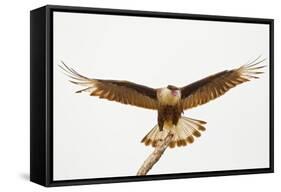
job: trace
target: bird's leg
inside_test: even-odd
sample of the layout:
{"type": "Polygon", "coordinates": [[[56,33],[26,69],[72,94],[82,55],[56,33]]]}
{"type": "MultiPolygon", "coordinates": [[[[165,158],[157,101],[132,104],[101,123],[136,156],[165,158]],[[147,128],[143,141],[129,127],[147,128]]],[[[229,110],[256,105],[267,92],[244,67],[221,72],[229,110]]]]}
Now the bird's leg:
{"type": "Polygon", "coordinates": [[[159,131],[162,132],[163,130],[164,123],[162,121],[158,121],[158,123],[159,131]]]}

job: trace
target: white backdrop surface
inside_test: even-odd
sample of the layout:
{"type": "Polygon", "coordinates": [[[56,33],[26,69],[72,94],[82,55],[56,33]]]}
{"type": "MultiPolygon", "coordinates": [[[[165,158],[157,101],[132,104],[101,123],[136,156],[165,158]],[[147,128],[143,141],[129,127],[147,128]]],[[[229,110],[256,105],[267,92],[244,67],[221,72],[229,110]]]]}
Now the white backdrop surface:
{"type": "MultiPolygon", "coordinates": [[[[74,94],[75,90],[83,88],[68,82],[69,79],[58,66],[61,60],[82,74],[93,78],[127,80],[153,87],[162,87],[172,84],[178,86],[182,86],[223,70],[236,68],[261,54],[263,58],[269,58],[269,25],[169,19],[70,13],[55,12],[54,17],[54,180],[60,180],[135,175],[140,165],[153,149],[145,146],[139,142],[145,135],[157,122],[157,112],[90,97],[88,93],[74,94]]],[[[234,88],[221,97],[205,105],[186,111],[185,115],[191,117],[207,121],[207,131],[191,145],[187,147],[168,150],[149,174],[196,172],[223,170],[261,168],[269,168],[269,72],[267,67],[261,78],[234,88]]],[[[268,60],[264,64],[268,66],[268,60]]]]}

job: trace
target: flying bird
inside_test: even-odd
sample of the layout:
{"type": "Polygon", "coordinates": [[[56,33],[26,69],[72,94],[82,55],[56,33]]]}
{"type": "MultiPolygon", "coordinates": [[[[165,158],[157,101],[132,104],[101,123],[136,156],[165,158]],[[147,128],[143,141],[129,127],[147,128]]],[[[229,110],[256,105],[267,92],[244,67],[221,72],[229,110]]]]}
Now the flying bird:
{"type": "Polygon", "coordinates": [[[265,60],[258,57],[253,61],[232,70],[225,70],[192,83],[183,87],[178,87],[173,85],[169,85],[165,87],[155,89],[142,85],[127,81],[98,79],[93,78],[89,78],[80,74],[72,68],[68,67],[63,61],[60,66],[66,74],[71,78],[70,82],[85,87],[75,92],[77,93],[88,92],[92,96],[96,96],[100,98],[121,103],[154,110],[158,111],[158,122],[147,135],[143,138],[141,142],[148,146],[156,147],[158,142],[162,141],[171,130],[173,133],[173,137],[169,145],[170,148],[185,146],[194,142],[195,137],[200,137],[202,132],[206,130],[204,126],[205,121],[195,119],[183,116],[183,111],[204,104],[221,96],[234,87],[250,80],[258,78],[257,75],[263,73],[259,70],[266,66],[258,65],[265,60]]]}

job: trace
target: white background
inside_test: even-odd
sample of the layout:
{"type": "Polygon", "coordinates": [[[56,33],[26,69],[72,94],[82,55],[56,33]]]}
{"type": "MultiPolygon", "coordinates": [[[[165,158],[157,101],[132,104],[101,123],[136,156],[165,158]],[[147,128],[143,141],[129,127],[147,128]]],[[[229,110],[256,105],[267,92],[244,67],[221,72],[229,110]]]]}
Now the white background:
{"type": "MultiPolygon", "coordinates": [[[[276,148],[275,152],[276,169],[274,174],[265,174],[242,176],[234,176],[190,179],[129,183],[103,185],[79,186],[66,187],[47,189],[32,183],[28,182],[29,162],[29,16],[28,11],[34,8],[47,4],[61,4],[133,9],[193,13],[225,15],[274,18],[276,27],[275,34],[281,33],[279,22],[281,15],[279,9],[278,1],[248,1],[238,0],[229,2],[216,0],[212,1],[198,1],[190,2],[186,0],[169,2],[161,0],[162,1],[104,1],[80,1],[79,5],[76,1],[9,1],[1,4],[1,34],[0,39],[2,72],[0,77],[1,79],[1,99],[0,103],[1,117],[1,131],[0,147],[1,151],[0,170],[0,184],[1,191],[15,191],[13,190],[28,191],[103,191],[121,190],[130,191],[159,190],[163,191],[180,190],[186,190],[203,191],[207,190],[226,191],[260,191],[280,189],[280,155],[279,148],[280,144],[279,135],[280,120],[276,118],[275,127],[276,148]]],[[[275,74],[281,72],[278,63],[281,59],[277,53],[275,59],[275,74]]],[[[280,102],[276,99],[275,104],[276,117],[280,115],[280,102]]],[[[280,38],[276,35],[275,40],[276,53],[280,44],[280,38]]],[[[280,88],[276,86],[276,92],[275,97],[280,99],[280,88]]],[[[281,81],[280,76],[276,76],[276,82],[281,81]]]]}
{"type": "MultiPolygon", "coordinates": [[[[139,142],[157,122],[157,112],[90,97],[89,93],[75,94],[75,90],[85,88],[68,82],[69,78],[63,74],[61,69],[57,66],[61,60],[84,75],[100,79],[110,79],[127,80],[154,87],[162,87],[172,84],[178,86],[183,86],[226,69],[234,69],[262,54],[264,58],[269,58],[269,25],[168,19],[68,13],[55,12],[54,17],[54,179],[58,180],[135,175],[141,164],[153,149],[145,146],[139,142]]],[[[236,87],[221,97],[205,105],[190,110],[186,110],[184,115],[190,117],[207,121],[207,131],[191,145],[183,148],[168,149],[159,162],[152,169],[148,174],[160,174],[258,168],[269,168],[269,67],[267,67],[259,80],[255,80],[236,87]]],[[[268,66],[268,60],[263,63],[268,66]]]]}

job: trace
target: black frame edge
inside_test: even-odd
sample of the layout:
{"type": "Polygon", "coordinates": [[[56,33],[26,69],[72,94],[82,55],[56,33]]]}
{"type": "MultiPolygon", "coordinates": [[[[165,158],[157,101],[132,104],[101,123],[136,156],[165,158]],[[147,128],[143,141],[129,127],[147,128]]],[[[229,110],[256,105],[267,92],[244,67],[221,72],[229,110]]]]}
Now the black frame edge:
{"type": "Polygon", "coordinates": [[[46,155],[47,153],[46,162],[46,168],[47,166],[46,175],[46,186],[51,186],[51,185],[53,181],[53,74],[53,61],[53,15],[51,9],[50,10],[48,6],[46,6],[46,41],[46,56],[47,54],[46,61],[46,85],[45,83],[46,89],[46,115],[47,113],[46,120],[47,118],[46,125],[46,155]]]}
{"type": "Polygon", "coordinates": [[[271,19],[269,24],[270,32],[269,36],[270,40],[269,50],[270,62],[270,72],[269,70],[270,76],[270,80],[269,84],[270,90],[270,110],[269,108],[270,114],[268,115],[270,115],[269,119],[270,119],[270,147],[269,151],[270,155],[269,162],[270,160],[270,170],[273,174],[274,172],[274,130],[274,21],[275,20],[271,19]]]}
{"type": "Polygon", "coordinates": [[[151,11],[135,10],[121,9],[105,8],[85,7],[73,6],[53,5],[50,4],[45,6],[50,10],[57,11],[69,12],[84,13],[90,13],[103,14],[114,15],[133,16],[146,17],[169,18],[182,19],[201,20],[208,21],[231,22],[252,23],[265,24],[269,24],[274,20],[270,18],[265,18],[245,17],[233,16],[213,15],[182,13],[165,12],[157,11],[151,11]]]}
{"type": "Polygon", "coordinates": [[[115,177],[102,178],[92,179],[82,179],[66,180],[54,181],[49,184],[48,187],[56,187],[67,186],[80,185],[101,184],[114,183],[133,182],[152,181],[165,180],[182,179],[197,178],[210,177],[231,176],[236,176],[254,174],[262,174],[273,173],[273,170],[270,168],[256,168],[252,169],[234,170],[228,171],[230,170],[220,171],[198,172],[183,173],[167,174],[154,175],[140,176],[115,177]]]}
{"type": "Polygon", "coordinates": [[[45,66],[46,54],[46,6],[30,11],[30,181],[42,185],[46,186],[46,155],[46,115],[45,110],[46,102],[46,98],[45,96],[46,90],[44,86],[46,74],[45,66]]]}

